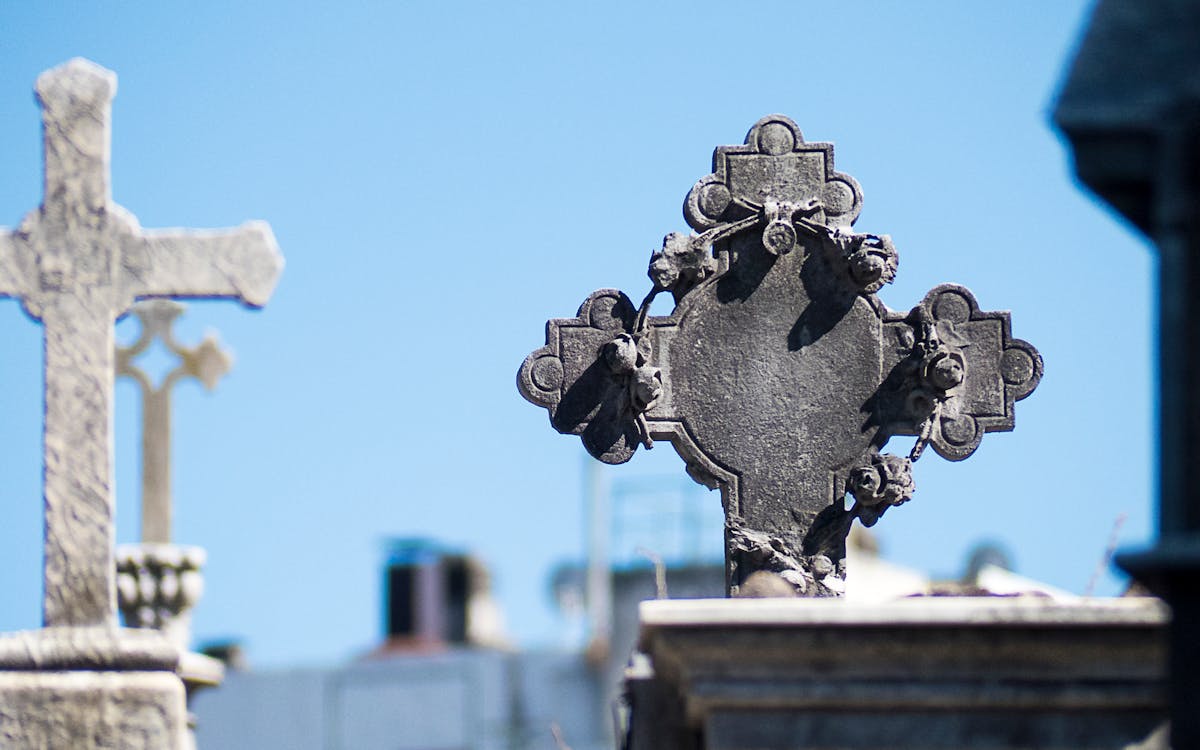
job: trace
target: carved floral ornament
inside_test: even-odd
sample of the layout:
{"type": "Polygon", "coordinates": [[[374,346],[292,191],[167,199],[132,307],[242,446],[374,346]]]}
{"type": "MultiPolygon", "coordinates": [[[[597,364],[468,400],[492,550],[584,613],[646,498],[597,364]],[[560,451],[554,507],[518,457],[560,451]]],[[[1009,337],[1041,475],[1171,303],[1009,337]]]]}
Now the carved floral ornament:
{"type": "Polygon", "coordinates": [[[936,287],[908,313],[889,310],[874,293],[895,278],[899,257],[891,237],[851,230],[862,208],[862,192],[854,178],[833,170],[833,145],[805,142],[795,122],[773,115],[752,126],[744,145],[717,147],[711,173],[697,182],[684,201],[684,215],[696,234],[669,233],[649,260],[650,290],[638,307],[619,290],[602,289],[587,297],[575,317],[548,321],[545,345],[528,356],[517,375],[522,396],[547,410],[556,431],[579,435],[593,457],[617,465],[660,438],[673,442],[696,481],[721,489],[727,517],[727,565],[733,594],[755,570],[776,573],[801,595],[837,595],[841,590],[845,536],[854,517],[868,526],[914,494],[911,466],[928,446],[948,460],[961,460],[975,451],[985,432],[1013,429],[1014,403],[1034,390],[1043,372],[1042,358],[1030,344],[1011,337],[1009,313],[982,311],[969,289],[949,283],[936,287]],[[916,436],[914,447],[906,458],[880,452],[892,435],[916,436]],[[650,304],[661,292],[670,292],[676,305],[668,317],[649,316],[650,304]]]}

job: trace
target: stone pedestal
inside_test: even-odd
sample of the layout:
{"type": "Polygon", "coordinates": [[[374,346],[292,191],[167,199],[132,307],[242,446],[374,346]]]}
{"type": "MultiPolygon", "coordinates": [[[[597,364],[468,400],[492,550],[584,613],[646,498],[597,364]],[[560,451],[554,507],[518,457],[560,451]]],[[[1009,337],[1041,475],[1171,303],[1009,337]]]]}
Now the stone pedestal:
{"type": "Polygon", "coordinates": [[[110,628],[52,628],[0,636],[0,747],[16,750],[72,750],[119,747],[123,750],[183,750],[188,746],[184,683],[177,674],[179,652],[157,632],[110,628]]]}
{"type": "Polygon", "coordinates": [[[1165,669],[1167,610],[1155,599],[1085,600],[1071,605],[1033,598],[918,598],[868,605],[846,601],[797,599],[650,601],[641,603],[640,651],[626,676],[627,750],[782,750],[786,748],[1123,748],[1160,746],[1166,714],[1165,669]]]}

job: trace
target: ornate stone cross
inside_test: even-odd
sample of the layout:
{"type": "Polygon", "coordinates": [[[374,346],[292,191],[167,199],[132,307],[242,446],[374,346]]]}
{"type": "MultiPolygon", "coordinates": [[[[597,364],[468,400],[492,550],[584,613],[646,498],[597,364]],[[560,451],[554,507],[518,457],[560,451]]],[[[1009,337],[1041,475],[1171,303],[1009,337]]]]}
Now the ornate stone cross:
{"type": "Polygon", "coordinates": [[[727,582],[731,595],[772,592],[810,596],[839,595],[844,589],[845,539],[854,518],[872,526],[887,509],[912,498],[911,465],[928,445],[948,460],[962,460],[974,452],[985,432],[1013,429],[1015,401],[1029,395],[1041,378],[1043,361],[1032,345],[1011,337],[1009,313],[982,311],[970,291],[954,284],[937,286],[909,313],[890,311],[875,294],[896,272],[898,256],[889,236],[852,232],[863,202],[855,179],[834,170],[832,144],[805,142],[794,121],[771,115],[753,125],[743,145],[716,148],[712,173],[698,181],[686,197],[685,218],[699,235],[669,234],[650,260],[651,291],[638,308],[620,290],[602,289],[586,298],[575,318],[549,320],[545,345],[527,357],[518,374],[518,387],[527,400],[548,409],[555,430],[580,436],[591,455],[612,465],[628,461],[640,444],[650,448],[656,438],[672,441],[696,481],[721,490],[726,516],[727,582]],[[881,453],[890,436],[917,437],[908,457],[881,453]],[[650,302],[660,292],[671,292],[676,306],[668,317],[649,316],[650,302]]]}
{"type": "Polygon", "coordinates": [[[0,295],[18,298],[29,315],[43,324],[45,347],[45,419],[44,430],[45,570],[44,621],[46,625],[113,625],[116,617],[111,438],[115,319],[142,297],[232,298],[261,307],[271,295],[283,263],[268,225],[252,222],[232,231],[142,230],[133,216],[111,200],[109,183],[110,117],[116,75],[86,60],[76,59],[39,76],[35,89],[43,111],[45,191],[42,207],[28,214],[16,231],[0,231],[0,295]]]}

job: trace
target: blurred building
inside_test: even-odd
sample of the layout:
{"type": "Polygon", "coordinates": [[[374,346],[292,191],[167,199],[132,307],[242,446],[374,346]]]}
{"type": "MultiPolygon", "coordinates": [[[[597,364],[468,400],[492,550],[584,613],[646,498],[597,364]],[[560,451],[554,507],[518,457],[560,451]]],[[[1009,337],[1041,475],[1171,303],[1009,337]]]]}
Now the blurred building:
{"type": "Polygon", "coordinates": [[[383,641],[375,655],[426,649],[440,650],[448,646],[487,646],[501,648],[508,647],[502,616],[490,590],[490,576],[485,566],[473,557],[428,539],[394,539],[386,543],[382,595],[384,618],[383,641]]]}
{"type": "Polygon", "coordinates": [[[429,540],[407,539],[388,543],[381,575],[384,618],[380,645],[356,661],[333,668],[266,670],[231,670],[222,688],[197,696],[197,746],[236,750],[557,750],[552,725],[577,750],[611,748],[611,731],[596,710],[600,702],[596,672],[578,652],[516,652],[508,649],[498,609],[491,598],[486,570],[475,558],[429,540]]]}
{"type": "MultiPolygon", "coordinates": [[[[197,746],[227,750],[483,750],[608,750],[614,747],[614,702],[638,635],[637,603],[652,598],[719,598],[725,595],[724,565],[719,551],[697,552],[686,533],[666,536],[679,542],[668,560],[642,546],[641,534],[620,530],[653,529],[656,524],[624,520],[614,524],[613,549],[623,550],[607,573],[610,620],[600,633],[582,633],[570,649],[516,651],[508,644],[499,610],[491,596],[486,567],[468,554],[427,539],[394,539],[385,547],[380,574],[382,617],[380,643],[358,660],[337,667],[254,671],[245,667],[237,644],[223,643],[212,655],[229,654],[229,672],[223,687],[196,696],[197,746]]],[[[1001,585],[1005,593],[1037,591],[1041,585],[1007,572],[1007,556],[992,544],[973,552],[962,577],[942,582],[878,558],[878,543],[858,527],[851,536],[847,598],[863,601],[882,601],[916,594],[963,593],[1001,585]]],[[[551,576],[550,589],[566,620],[585,621],[589,568],[584,562],[561,565],[551,576]]],[[[645,515],[648,485],[640,481],[628,496],[639,520],[645,515]]],[[[665,499],[658,506],[660,529],[680,522],[670,511],[688,505],[665,499]]],[[[615,517],[622,516],[624,488],[615,486],[615,517]]],[[[699,529],[706,522],[691,520],[684,525],[699,529]]]]}

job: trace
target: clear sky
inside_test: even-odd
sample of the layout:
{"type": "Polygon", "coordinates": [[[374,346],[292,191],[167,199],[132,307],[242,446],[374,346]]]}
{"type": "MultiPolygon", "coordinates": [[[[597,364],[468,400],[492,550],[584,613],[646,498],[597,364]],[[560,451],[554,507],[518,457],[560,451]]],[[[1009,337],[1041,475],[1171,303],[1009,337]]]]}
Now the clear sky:
{"type": "MultiPolygon", "coordinates": [[[[618,287],[637,299],[647,291],[646,262],[666,232],[686,229],[679,206],[694,181],[710,171],[713,147],[740,142],[757,118],[776,111],[796,119],[809,140],[834,140],[838,168],[858,178],[866,197],[858,229],[893,235],[901,257],[898,279],[880,295],[892,308],[907,309],[940,281],[969,285],[985,309],[1013,309],[1013,332],[1041,349],[1047,370],[1039,389],[1018,407],[1016,433],[988,435],[971,460],[951,464],[930,453],[916,466],[917,497],[876,526],[888,557],[937,573],[957,573],[979,539],[1003,539],[1020,572],[1081,592],[1103,554],[1115,517],[1126,512],[1122,543],[1144,543],[1153,529],[1153,257],[1146,244],[1074,184],[1067,153],[1048,115],[1089,4],[1027,1],[1004,3],[327,3],[0,3],[0,224],[12,226],[41,201],[40,119],[30,91],[39,71],[85,55],[119,74],[113,133],[113,194],[148,227],[223,227],[258,218],[270,221],[288,263],[276,295],[261,313],[226,303],[192,304],[178,334],[189,343],[214,327],[237,356],[236,368],[212,396],[189,383],[175,397],[175,540],[208,548],[207,591],[195,614],[196,638],[242,637],[256,665],[333,662],[362,652],[379,638],[380,540],[393,535],[429,535],[477,553],[491,566],[510,630],[524,644],[555,642],[557,629],[545,581],[553,565],[582,554],[582,449],[517,394],[513,378],[526,353],[542,344],[546,318],[570,315],[593,288],[618,287]]],[[[41,330],[10,300],[0,305],[0,630],[36,627],[40,616],[41,330]]],[[[137,391],[127,382],[117,387],[116,450],[119,541],[138,537],[137,391]]],[[[608,472],[613,477],[682,473],[671,447],[664,445],[608,472]]],[[[718,494],[696,491],[694,503],[719,504],[718,494]]],[[[1099,591],[1118,592],[1119,579],[1106,574],[1099,591]]]]}

